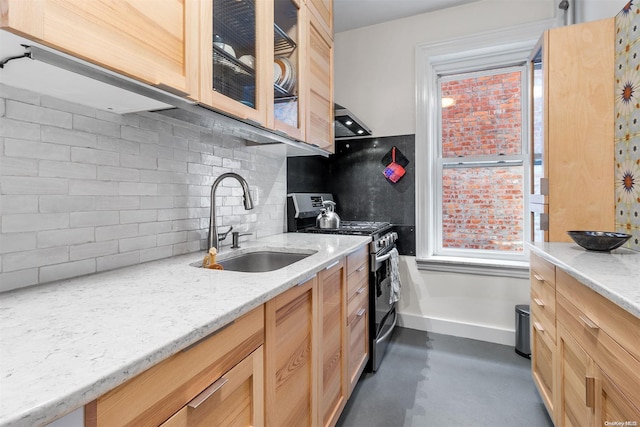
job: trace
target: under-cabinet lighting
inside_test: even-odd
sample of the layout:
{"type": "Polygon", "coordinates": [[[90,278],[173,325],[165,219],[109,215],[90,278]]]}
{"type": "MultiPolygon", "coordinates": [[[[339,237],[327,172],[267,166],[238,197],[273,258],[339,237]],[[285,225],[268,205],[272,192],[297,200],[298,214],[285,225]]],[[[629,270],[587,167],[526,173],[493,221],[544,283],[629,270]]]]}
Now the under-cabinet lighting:
{"type": "Polygon", "coordinates": [[[344,123],[348,126],[349,126],[353,124],[354,123],[350,120],[348,120],[344,123]]]}

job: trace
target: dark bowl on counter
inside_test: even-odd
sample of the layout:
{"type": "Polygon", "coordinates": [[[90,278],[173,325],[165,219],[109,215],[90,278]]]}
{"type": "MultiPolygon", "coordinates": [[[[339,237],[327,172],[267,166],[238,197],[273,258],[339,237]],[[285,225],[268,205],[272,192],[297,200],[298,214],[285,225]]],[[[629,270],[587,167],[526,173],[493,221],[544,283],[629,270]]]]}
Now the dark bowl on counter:
{"type": "Polygon", "coordinates": [[[594,251],[607,252],[618,248],[631,238],[631,235],[623,233],[600,231],[567,231],[567,234],[579,245],[587,250],[594,251]]]}

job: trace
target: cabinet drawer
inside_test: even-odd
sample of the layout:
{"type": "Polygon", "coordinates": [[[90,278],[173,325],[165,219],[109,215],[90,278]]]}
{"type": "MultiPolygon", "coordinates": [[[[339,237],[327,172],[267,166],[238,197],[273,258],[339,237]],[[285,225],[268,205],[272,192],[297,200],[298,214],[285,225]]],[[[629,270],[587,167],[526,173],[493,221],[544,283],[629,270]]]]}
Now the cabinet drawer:
{"type": "Polygon", "coordinates": [[[543,281],[553,288],[555,288],[556,284],[556,270],[554,265],[538,256],[531,254],[530,259],[530,266],[532,279],[532,283],[534,278],[538,281],[543,281]]]}
{"type": "Polygon", "coordinates": [[[606,330],[600,327],[598,323],[568,300],[563,294],[558,294],[557,299],[557,319],[578,343],[591,357],[607,376],[611,378],[621,391],[636,407],[640,407],[640,367],[640,362],[635,358],[608,334],[606,330]]]}
{"type": "Polygon", "coordinates": [[[348,302],[348,307],[347,311],[348,315],[347,320],[347,325],[351,324],[352,321],[357,317],[361,317],[362,310],[368,310],[368,288],[364,285],[362,292],[356,294],[354,298],[348,302]]]}
{"type": "Polygon", "coordinates": [[[369,281],[368,272],[366,267],[363,272],[359,273],[355,273],[348,278],[347,295],[347,301],[349,302],[353,300],[356,296],[368,291],[369,281]]]}
{"type": "Polygon", "coordinates": [[[165,360],[87,405],[86,426],[157,426],[174,414],[202,391],[264,343],[264,308],[260,306],[207,338],[165,360]]]}
{"type": "Polygon", "coordinates": [[[531,301],[530,305],[532,320],[540,323],[548,334],[553,340],[555,343],[556,335],[556,307],[555,289],[554,289],[544,281],[541,282],[532,277],[531,282],[531,301]]]}
{"type": "Polygon", "coordinates": [[[640,361],[640,319],[615,304],[593,290],[582,284],[562,270],[557,269],[557,293],[562,295],[593,322],[604,331],[636,359],[640,361]]]}
{"type": "Polygon", "coordinates": [[[356,270],[361,271],[362,269],[361,267],[367,262],[369,253],[368,252],[368,244],[352,253],[347,256],[347,275],[349,276],[353,274],[356,270]]]}

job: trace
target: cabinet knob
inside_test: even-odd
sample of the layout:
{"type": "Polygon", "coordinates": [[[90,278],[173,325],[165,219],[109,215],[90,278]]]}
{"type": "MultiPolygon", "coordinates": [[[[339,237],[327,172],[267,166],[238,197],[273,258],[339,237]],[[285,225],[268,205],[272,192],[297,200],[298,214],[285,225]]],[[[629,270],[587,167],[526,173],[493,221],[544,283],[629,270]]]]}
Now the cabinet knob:
{"type": "Polygon", "coordinates": [[[542,326],[539,322],[535,322],[534,321],[533,326],[538,332],[543,333],[545,332],[544,328],[542,326]]]}
{"type": "Polygon", "coordinates": [[[533,299],[536,304],[537,305],[543,308],[545,307],[545,304],[543,300],[542,302],[542,300],[538,298],[535,298],[533,299]]]}
{"type": "Polygon", "coordinates": [[[587,317],[583,315],[580,315],[579,318],[589,329],[595,330],[599,330],[599,326],[597,324],[587,317]]]}

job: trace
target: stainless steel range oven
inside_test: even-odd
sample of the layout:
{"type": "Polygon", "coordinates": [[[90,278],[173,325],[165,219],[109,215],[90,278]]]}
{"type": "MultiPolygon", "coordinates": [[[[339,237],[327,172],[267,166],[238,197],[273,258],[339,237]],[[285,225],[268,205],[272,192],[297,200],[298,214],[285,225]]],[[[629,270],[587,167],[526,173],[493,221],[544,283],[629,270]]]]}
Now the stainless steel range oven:
{"type": "Polygon", "coordinates": [[[369,246],[370,262],[369,287],[370,303],[369,329],[370,333],[369,342],[370,357],[366,370],[374,373],[379,367],[392,334],[397,322],[396,302],[391,302],[390,258],[391,250],[395,248],[398,236],[389,222],[354,221],[340,221],[340,227],[333,229],[319,228],[315,226],[317,217],[323,208],[322,202],[326,200],[333,200],[332,194],[304,193],[290,193],[287,199],[288,232],[295,232],[356,235],[365,235],[373,237],[369,246]]]}

